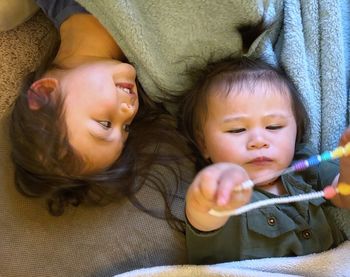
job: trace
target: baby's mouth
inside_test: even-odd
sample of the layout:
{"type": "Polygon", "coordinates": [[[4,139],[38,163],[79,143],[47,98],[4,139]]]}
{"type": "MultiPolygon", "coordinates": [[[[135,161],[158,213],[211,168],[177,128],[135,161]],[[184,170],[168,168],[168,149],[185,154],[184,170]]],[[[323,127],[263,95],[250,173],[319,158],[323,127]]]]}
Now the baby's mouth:
{"type": "Polygon", "coordinates": [[[255,158],[249,161],[248,164],[258,165],[260,166],[268,164],[272,162],[273,160],[269,158],[264,156],[260,156],[260,157],[255,158]]]}

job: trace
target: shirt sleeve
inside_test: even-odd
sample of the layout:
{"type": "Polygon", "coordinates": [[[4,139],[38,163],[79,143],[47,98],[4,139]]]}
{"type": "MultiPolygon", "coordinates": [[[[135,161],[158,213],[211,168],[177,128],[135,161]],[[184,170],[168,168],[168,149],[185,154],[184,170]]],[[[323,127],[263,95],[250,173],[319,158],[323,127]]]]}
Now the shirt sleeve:
{"type": "Polygon", "coordinates": [[[232,261],[240,259],[240,222],[239,217],[233,217],[221,228],[211,232],[202,232],[196,229],[186,220],[186,242],[188,258],[190,264],[213,264],[215,263],[232,261]]]}
{"type": "Polygon", "coordinates": [[[88,11],[76,2],[72,0],[53,0],[49,1],[45,0],[35,0],[38,6],[42,9],[45,14],[54,24],[57,29],[59,29],[62,23],[69,17],[74,14],[83,13],[88,13],[88,11]]]}

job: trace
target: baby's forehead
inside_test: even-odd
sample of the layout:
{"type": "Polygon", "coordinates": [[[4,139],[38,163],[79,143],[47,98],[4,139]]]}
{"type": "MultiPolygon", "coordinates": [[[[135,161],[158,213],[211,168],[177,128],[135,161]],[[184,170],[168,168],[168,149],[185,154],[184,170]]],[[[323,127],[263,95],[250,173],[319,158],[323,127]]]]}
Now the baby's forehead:
{"type": "Polygon", "coordinates": [[[252,97],[270,96],[274,96],[279,95],[288,99],[292,98],[291,97],[291,92],[288,87],[284,82],[277,80],[270,80],[261,79],[257,80],[247,80],[232,82],[214,82],[208,89],[208,97],[232,97],[242,95],[248,95],[252,97]]]}

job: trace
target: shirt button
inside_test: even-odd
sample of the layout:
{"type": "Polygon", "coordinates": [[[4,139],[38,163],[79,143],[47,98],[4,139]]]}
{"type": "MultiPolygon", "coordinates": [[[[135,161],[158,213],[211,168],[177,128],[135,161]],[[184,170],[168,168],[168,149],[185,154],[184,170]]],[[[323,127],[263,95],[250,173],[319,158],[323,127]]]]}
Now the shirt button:
{"type": "Polygon", "coordinates": [[[302,237],[305,239],[310,239],[311,235],[311,231],[309,230],[306,230],[302,231],[302,237]]]}
{"type": "Polygon", "coordinates": [[[267,221],[268,225],[273,226],[276,224],[276,218],[274,217],[269,217],[267,221]]]}

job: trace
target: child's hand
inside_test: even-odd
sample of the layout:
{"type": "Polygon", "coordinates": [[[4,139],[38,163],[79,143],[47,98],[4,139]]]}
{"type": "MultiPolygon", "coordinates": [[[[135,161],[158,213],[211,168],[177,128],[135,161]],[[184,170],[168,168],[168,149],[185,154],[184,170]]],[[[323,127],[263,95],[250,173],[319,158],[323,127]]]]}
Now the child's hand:
{"type": "MultiPolygon", "coordinates": [[[[339,161],[340,167],[340,174],[334,179],[333,184],[335,186],[342,182],[349,184],[350,184],[350,155],[342,157],[341,157],[339,161]]],[[[346,208],[350,209],[350,196],[340,195],[339,194],[337,195],[331,199],[331,202],[338,207],[342,208],[346,208]]],[[[340,146],[344,146],[348,143],[350,142],[350,127],[348,127],[343,133],[340,140],[339,145],[340,146]]]]}
{"type": "Polygon", "coordinates": [[[210,209],[223,210],[229,210],[237,208],[249,202],[251,197],[252,189],[240,190],[240,184],[249,179],[249,178],[245,170],[241,167],[237,165],[228,163],[218,163],[207,167],[198,173],[187,193],[186,200],[186,214],[189,221],[195,228],[204,231],[208,231],[218,229],[226,223],[228,217],[215,217],[208,214],[210,209]]]}

